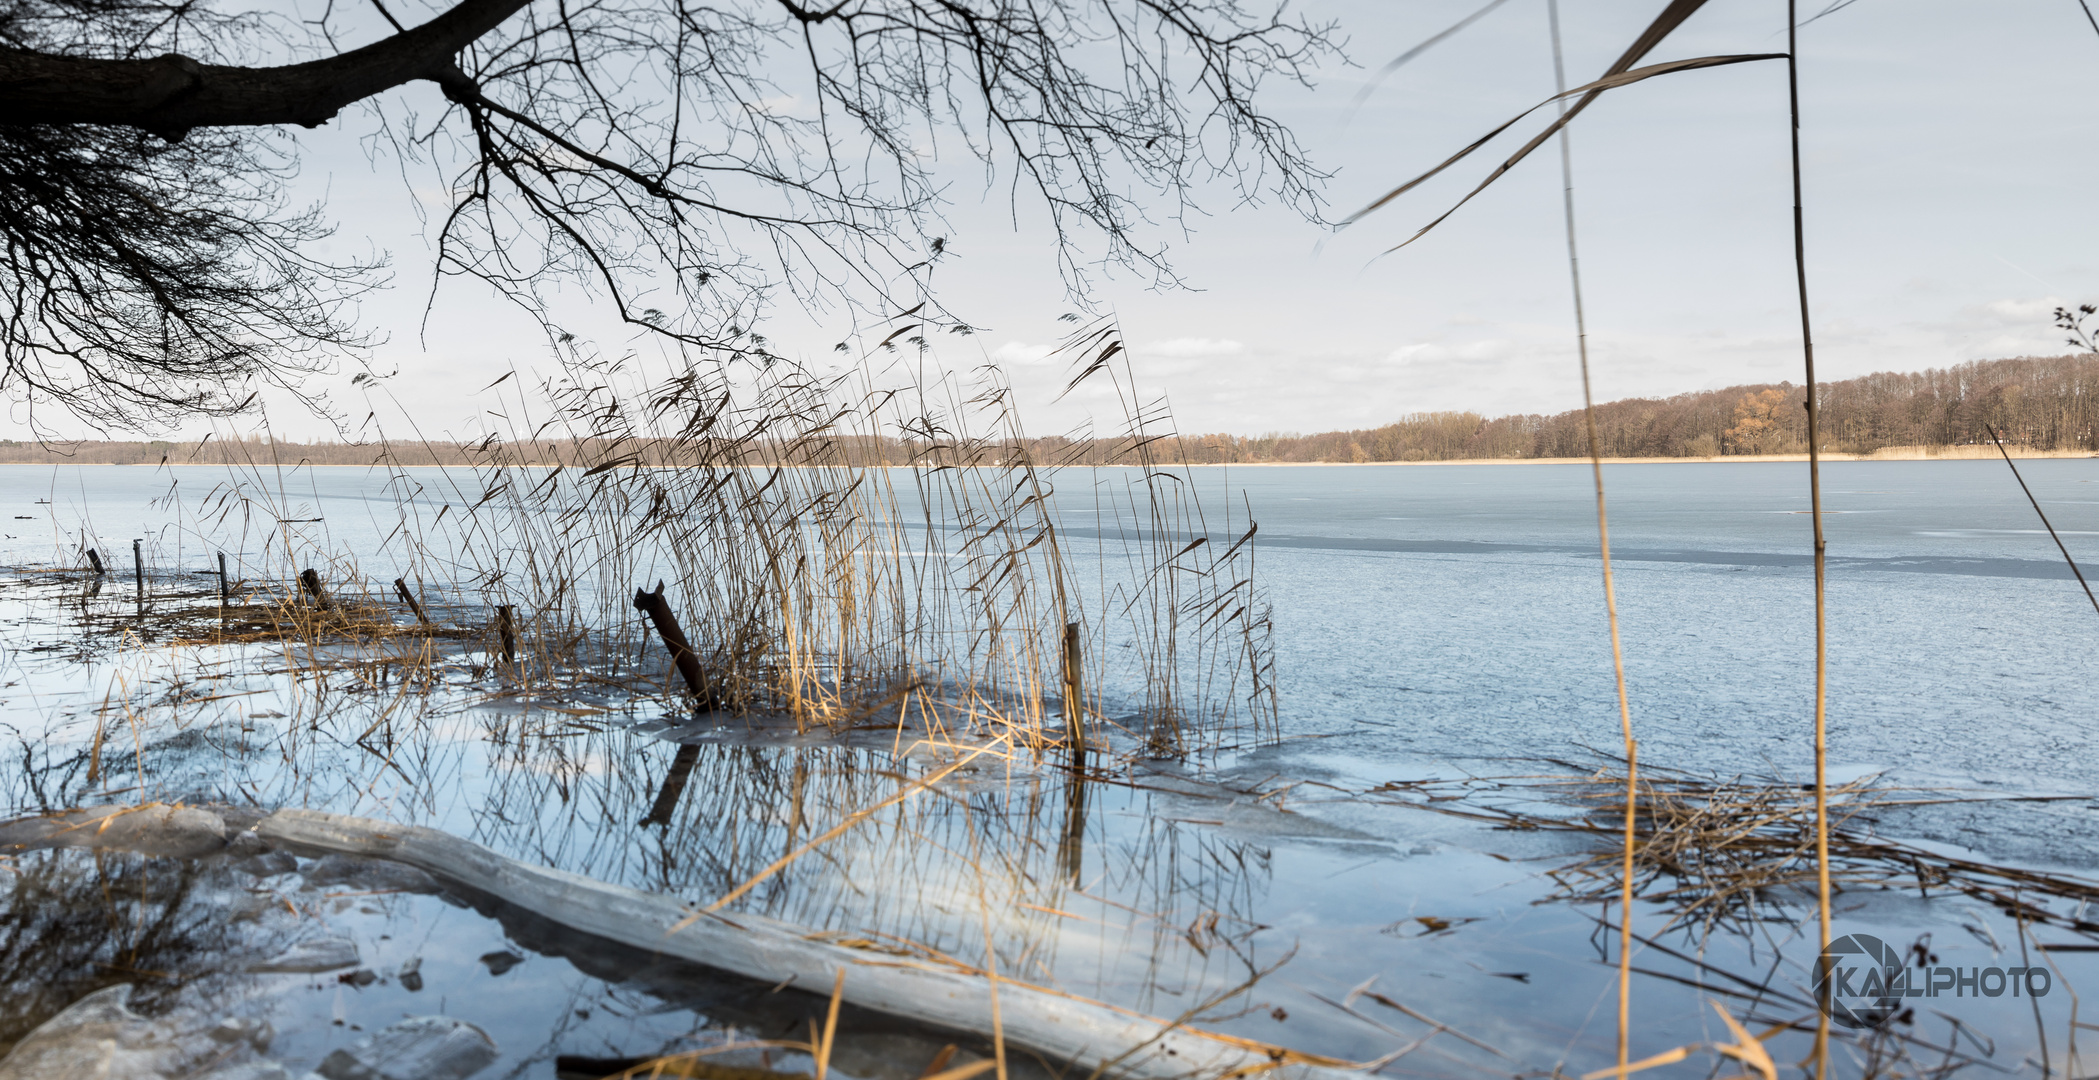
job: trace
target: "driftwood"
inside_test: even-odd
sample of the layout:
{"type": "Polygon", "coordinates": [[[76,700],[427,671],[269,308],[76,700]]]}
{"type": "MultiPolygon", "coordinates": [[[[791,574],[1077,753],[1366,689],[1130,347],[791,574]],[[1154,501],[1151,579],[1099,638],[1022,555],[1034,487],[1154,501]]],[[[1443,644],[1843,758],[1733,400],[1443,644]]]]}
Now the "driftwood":
{"type": "Polygon", "coordinates": [[[1089,1071],[1105,1063],[1115,1076],[1153,1080],[1272,1073],[1280,1080],[1334,1080],[1353,1075],[1349,1063],[1199,1030],[1033,986],[998,980],[995,1001],[984,976],[955,968],[813,940],[806,929],[755,914],[706,915],[677,900],[511,859],[438,830],[291,808],[272,813],[256,826],[256,833],[271,843],[305,854],[340,853],[394,860],[425,871],[443,882],[524,908],[572,930],[767,982],[790,980],[804,987],[827,987],[842,968],[846,973],[842,996],[853,1005],[940,1027],[986,1034],[998,1027],[1006,1043],[1089,1071]]]}

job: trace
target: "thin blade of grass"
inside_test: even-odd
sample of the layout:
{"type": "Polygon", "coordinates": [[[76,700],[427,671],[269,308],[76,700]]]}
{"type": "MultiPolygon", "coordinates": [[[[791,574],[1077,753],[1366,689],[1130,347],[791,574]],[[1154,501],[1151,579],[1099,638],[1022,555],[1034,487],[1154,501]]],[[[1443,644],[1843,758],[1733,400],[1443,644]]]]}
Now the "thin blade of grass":
{"type": "Polygon", "coordinates": [[[1432,169],[1395,188],[1345,219],[1344,224],[1352,223],[1377,210],[1451,167],[1537,110],[1577,94],[1585,95],[1500,165],[1453,206],[1389,251],[1405,247],[1426,234],[1503,176],[1573,120],[1602,91],[1677,72],[1757,61],[1786,58],[1783,53],[1717,55],[1672,61],[1609,75],[1596,81],[1553,96],[1523,111],[1432,169]]]}
{"type": "Polygon", "coordinates": [[[1737,1040],[1733,1045],[1723,1044],[1714,1046],[1718,1052],[1755,1070],[1765,1080],[1778,1080],[1776,1066],[1760,1039],[1750,1033],[1724,1008],[1717,1002],[1711,1002],[1713,1007],[1737,1040]]]}
{"type": "Polygon", "coordinates": [[[1601,1080],[1605,1077],[1644,1070],[1684,1061],[1697,1046],[1693,1044],[1675,1048],[1623,1066],[1613,1066],[1589,1072],[1582,1075],[1581,1080],[1601,1080]]]}
{"type": "Polygon", "coordinates": [[[2099,596],[2095,596],[2076,563],[2043,511],[2037,499],[2026,484],[1993,426],[1985,423],[1985,429],[1990,435],[2017,481],[2067,562],[2074,575],[2097,611],[2099,611],[2099,596]]]}
{"type": "Polygon", "coordinates": [[[833,992],[830,998],[826,1018],[821,1037],[817,1044],[815,1058],[816,1080],[825,1080],[836,1034],[836,1030],[846,973],[842,966],[836,973],[833,992]]]}

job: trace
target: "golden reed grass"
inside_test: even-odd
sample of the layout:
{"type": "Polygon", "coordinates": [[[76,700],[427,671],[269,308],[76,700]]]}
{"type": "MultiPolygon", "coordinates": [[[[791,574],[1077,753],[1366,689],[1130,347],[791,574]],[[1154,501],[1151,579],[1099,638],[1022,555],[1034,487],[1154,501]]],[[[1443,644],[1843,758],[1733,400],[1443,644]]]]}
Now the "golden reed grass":
{"type": "Polygon", "coordinates": [[[637,359],[567,355],[560,374],[502,400],[503,428],[476,443],[473,469],[398,467],[387,441],[373,447],[393,503],[379,551],[341,551],[261,447],[212,493],[197,532],[237,530],[264,550],[243,555],[240,572],[260,579],[216,626],[188,625],[184,639],[300,641],[368,649],[390,639],[456,638],[520,694],[586,675],[617,681],[657,670],[657,649],[627,598],[662,581],[707,676],[709,694],[738,716],[781,716],[802,731],[909,720],[935,737],[964,728],[1032,752],[1121,734],[1150,753],[1172,754],[1275,733],[1275,691],[1268,611],[1254,580],[1251,518],[1216,520],[1197,496],[1163,401],[1139,394],[1112,320],[1081,326],[1063,346],[1078,382],[1111,383],[1124,427],[1066,442],[1093,461],[1106,438],[1127,467],[1076,463],[1026,435],[1002,374],[988,366],[963,378],[931,368],[915,323],[902,316],[864,362],[824,376],[791,362],[675,357],[654,373],[637,359]],[[293,584],[315,565],[329,600],[293,584]],[[1066,529],[1061,508],[1087,512],[1084,528],[1066,529]],[[423,598],[408,622],[394,594],[423,598]]]}

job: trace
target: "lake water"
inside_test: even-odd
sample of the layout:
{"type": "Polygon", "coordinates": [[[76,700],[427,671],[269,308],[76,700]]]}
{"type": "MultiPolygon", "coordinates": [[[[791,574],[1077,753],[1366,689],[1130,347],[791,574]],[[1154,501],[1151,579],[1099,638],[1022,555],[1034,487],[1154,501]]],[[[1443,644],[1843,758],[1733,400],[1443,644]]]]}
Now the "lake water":
{"type": "MultiPolygon", "coordinates": [[[[745,901],[752,909],[840,933],[876,930],[972,957],[995,939],[1003,969],[1166,1017],[1286,956],[1247,1008],[1210,1027],[1366,1061],[1432,1029],[1349,996],[1366,982],[1494,1048],[1442,1038],[1392,1072],[1452,1075],[1598,1067],[1610,1054],[1611,973],[1591,941],[1594,909],[1555,903],[1541,872],[1585,850],[1581,837],[1512,832],[1362,797],[1379,784],[1422,777],[1541,772],[1544,757],[1596,765],[1619,738],[1585,466],[1274,467],[1194,470],[1215,534],[1233,536],[1258,519],[1257,569],[1274,609],[1283,743],[1186,763],[1154,762],[1072,804],[1054,773],[977,769],[891,825],[856,833],[823,860],[805,859],[745,901]],[[1003,853],[987,888],[1019,905],[985,921],[968,898],[988,873],[955,857],[980,843],[1003,853]],[[1054,837],[1084,837],[1076,873],[1054,837]]],[[[547,717],[548,703],[487,698],[464,668],[447,674],[459,695],[378,752],[349,729],[385,721],[391,689],[361,690],[348,674],[306,685],[269,675],[288,655],[269,644],[194,657],[112,638],[130,596],[119,586],[92,603],[34,574],[23,576],[0,634],[12,651],[0,716],[24,766],[0,774],[12,810],[150,797],[316,807],[435,825],[524,860],[695,899],[720,894],[790,846],[927,767],[882,737],[846,741],[684,728],[578,684],[586,721],[547,717]],[[679,744],[701,747],[690,792],[667,828],[640,825],[679,744]],[[80,764],[86,738],[114,714],[128,717],[111,764],[97,781],[80,764]],[[112,714],[111,696],[162,685],[168,692],[112,714]]],[[[1903,785],[2076,798],[1891,809],[1880,830],[1944,850],[2088,873],[2099,863],[2090,779],[2095,613],[2001,461],[1833,463],[1824,470],[1831,570],[1831,762],[1839,778],[1884,772],[1903,785]]],[[[1803,780],[1811,764],[1813,622],[1805,465],[1717,463],[1607,466],[1625,654],[1645,764],[1803,780]]],[[[353,882],[322,905],[292,877],[223,880],[227,894],[281,891],[300,910],[361,942],[377,984],[278,975],[238,983],[249,1007],[275,1010],[287,1059],[306,1061],[432,1000],[500,1035],[508,1075],[551,1077],[554,1054],[686,1045],[798,1012],[750,988],[704,992],[705,973],[651,973],[508,914],[493,920],[410,895],[363,902],[353,882]],[[406,989],[392,973],[425,956],[428,988],[406,989]],[[475,959],[508,948],[529,959],[512,974],[475,959]]],[[[423,472],[419,495],[359,469],[292,470],[240,506],[214,500],[223,470],[0,467],[0,504],[12,507],[0,559],[72,567],[87,536],[128,576],[130,538],[142,537],[159,595],[177,592],[224,549],[255,573],[288,568],[284,537],[387,579],[404,497],[429,510],[478,498],[474,485],[423,472]]],[[[1711,971],[1805,970],[1798,923],[1714,942],[1698,964],[1649,950],[1636,996],[1643,1054],[1712,1037],[1711,996],[1775,1023],[1803,999],[1734,999],[1711,971]]],[[[1925,933],[1958,964],[1988,963],[2020,933],[2014,921],[1957,896],[1929,901],[1876,891],[1855,896],[1838,924],[1903,944],[1925,933]]],[[[2074,555],[2099,560],[2098,461],[2046,460],[2020,466],[2074,555]]],[[[1962,1005],[2019,1072],[2033,1033],[2025,1003],[2005,998],[1962,1005]]],[[[1056,504],[1075,537],[1090,527],[1092,473],[1060,476],[1056,504]]],[[[78,860],[38,869],[91,899],[97,880],[78,860]]],[[[2089,982],[2093,961],[2064,953],[2066,975],[2089,982]]]]}
{"type": "MultiPolygon", "coordinates": [[[[1565,752],[1572,743],[1616,746],[1617,724],[1588,469],[1582,465],[1237,469],[1226,481],[1249,498],[1261,523],[1261,571],[1277,603],[1289,725],[1304,732],[1383,724],[1379,743],[1430,756],[1565,752]]],[[[2002,462],[1835,462],[1823,467],[1829,568],[1831,758],[1839,774],[1892,769],[1902,779],[2088,791],[2099,617],[2002,462]]],[[[1810,516],[1804,463],[1610,465],[1606,471],[1625,652],[1635,722],[1651,761],[1723,771],[1773,769],[1800,776],[1811,764],[1813,626],[1810,516]]],[[[2083,565],[2099,568],[2099,460],[2039,460],[2020,466],[2058,532],[2083,565]]]]}
{"type": "MultiPolygon", "coordinates": [[[[1273,605],[1284,732],[1331,737],[1336,763],[1419,763],[1616,749],[1619,739],[1588,468],[1579,464],[1201,468],[1189,470],[1215,533],[1230,538],[1257,520],[1257,576],[1273,605]]],[[[1904,784],[1975,786],[2029,793],[2087,793],[2099,694],[2099,618],[2002,461],[1833,462],[1823,467],[1830,590],[1829,756],[1837,779],[1881,772],[1904,784]]],[[[1686,769],[1810,776],[1813,650],[1811,539],[1805,463],[1715,463],[1606,466],[1625,656],[1635,724],[1647,762],[1686,769]]],[[[0,504],[12,508],[0,560],[75,566],[86,534],[128,569],[130,538],[146,538],[149,565],[205,571],[215,550],[288,577],[285,541],[323,555],[346,554],[380,582],[407,571],[396,536],[406,504],[430,513],[480,496],[471,474],[409,469],[407,482],[357,468],[295,468],[246,477],[246,504],[219,499],[233,478],[223,468],[0,467],[0,504]]],[[[2099,569],[2099,460],[2046,459],[2020,467],[2072,555],[2099,569]]],[[[2037,829],[2027,821],[1992,838],[2018,855],[2088,865],[2099,856],[2099,834],[2082,811],[2037,829]]],[[[1093,525],[1095,487],[1125,484],[1128,470],[1061,473],[1054,499],[1067,528],[1093,525]]]]}

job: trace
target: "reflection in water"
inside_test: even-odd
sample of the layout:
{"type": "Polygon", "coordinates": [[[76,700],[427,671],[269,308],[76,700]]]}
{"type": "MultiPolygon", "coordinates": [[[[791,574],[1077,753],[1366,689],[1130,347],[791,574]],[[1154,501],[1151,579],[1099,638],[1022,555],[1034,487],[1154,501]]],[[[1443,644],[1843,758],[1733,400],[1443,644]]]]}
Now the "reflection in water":
{"type": "MultiPolygon", "coordinates": [[[[1438,1035],[1407,1060],[1409,1074],[1508,1075],[1506,1055],[1540,1070],[1565,1060],[1572,1076],[1611,1054],[1586,1008],[1610,988],[1610,965],[1585,954],[1586,911],[1531,905],[1548,892],[1536,874],[1573,856],[1530,834],[1418,839],[1446,823],[1358,817],[1284,812],[1281,798],[1206,786],[1162,764],[1154,773],[1055,766],[978,744],[959,748],[919,728],[871,726],[842,737],[799,738],[788,726],[713,728],[655,714],[600,671],[581,670],[570,685],[492,685],[467,658],[399,640],[344,647],[276,643],[118,651],[106,609],[64,651],[17,658],[39,707],[13,712],[0,795],[15,811],[151,799],[314,808],[442,828],[518,859],[705,904],[728,894],[812,840],[843,830],[754,886],[734,903],[866,950],[934,958],[1169,1018],[1193,1012],[1206,1027],[1366,1061],[1439,1029],[1382,1003],[1395,1001],[1497,1049],[1438,1035]],[[1227,993],[1295,951],[1290,966],[1251,990],[1227,993]],[[924,782],[972,750],[984,752],[935,785],[924,782]]],[[[156,898],[187,886],[182,912],[243,901],[207,864],[143,887],[79,854],[49,858],[75,875],[62,886],[18,883],[0,944],[1,986],[50,988],[8,1021],[11,1034],[125,970],[189,972],[187,986],[204,986],[213,949],[231,957],[242,946],[156,898]]],[[[534,922],[530,912],[496,911],[424,936],[460,953],[450,976],[435,958],[421,969],[434,991],[453,977],[464,1001],[531,1002],[542,1028],[499,1041],[609,1057],[671,1045],[678,1032],[604,1035],[573,1013],[598,1010],[613,991],[557,1009],[527,988],[533,968],[496,977],[473,958],[504,949],[570,957],[584,970],[639,987],[652,962],[534,922]]],[[[1767,978],[1775,959],[1753,942],[1717,941],[1693,962],[1648,952],[1636,1010],[1658,1050],[1703,1038],[1717,967],[1767,978]]],[[[701,1011],[778,1033],[810,1012],[792,989],[737,985],[701,1011]]],[[[342,992],[374,1015],[427,1007],[398,981],[342,992]]],[[[33,604],[0,605],[0,620],[41,627],[75,602],[70,583],[33,604]]],[[[2016,1059],[2032,1032],[1995,1013],[1963,1012],[2016,1059]]],[[[1981,938],[1944,924],[1933,948],[1987,966],[1981,938]]],[[[382,980],[404,961],[398,924],[372,930],[382,980]]],[[[1885,904],[1879,914],[1844,915],[1891,940],[1912,912],[1885,904]]],[[[1728,998],[1761,1025],[1792,1019],[1779,1005],[1728,998]]],[[[2017,923],[1984,912],[1976,925],[2003,943],[2019,941],[2017,923]]],[[[412,906],[434,927],[449,908],[419,896],[412,906]]],[[[1781,944],[1788,972],[1806,970],[1795,941],[1781,944]]],[[[692,985],[729,985],[715,975],[687,975],[692,985]]],[[[1294,761],[1268,757],[1259,774],[1294,761]]]]}
{"type": "MultiPolygon", "coordinates": [[[[1209,930],[1187,933],[1191,921],[1222,929],[1252,926],[1251,903],[1262,890],[1266,855],[1248,845],[1150,819],[1143,795],[1125,788],[1107,791],[1105,816],[1084,777],[982,757],[937,786],[864,818],[755,886],[736,906],[882,948],[932,955],[1140,1008],[1153,1009],[1161,981],[1170,995],[1236,985],[1245,979],[1250,957],[1210,947],[1209,930]]],[[[645,733],[610,729],[561,740],[559,751],[505,755],[492,762],[474,840],[594,877],[706,903],[733,890],[804,844],[898,794],[950,761],[930,749],[712,741],[670,748],[645,733]],[[628,779],[670,753],[669,774],[654,792],[628,779]],[[619,768],[565,770],[556,761],[621,763],[619,768]]]]}
{"type": "Polygon", "coordinates": [[[47,707],[0,771],[0,798],[21,811],[147,798],[265,807],[298,806],[438,827],[525,861],[708,904],[816,837],[850,826],[756,885],[735,904],[870,947],[937,957],[1133,1008],[1177,1015],[1189,1006],[1180,995],[1239,986],[1257,959],[1252,948],[1218,948],[1213,936],[1253,926],[1252,900],[1265,891],[1265,851],[1152,816],[1147,794],[992,751],[923,791],[924,779],[968,750],[900,728],[859,734],[860,742],[752,729],[703,731],[645,719],[582,671],[576,685],[489,696],[462,659],[396,639],[350,648],[269,642],[194,649],[108,651],[62,671],[76,698],[47,707]]]}
{"type": "MultiPolygon", "coordinates": [[[[503,1059],[480,1076],[543,1076],[560,1056],[648,1057],[758,1038],[801,1038],[827,1004],[820,996],[786,991],[565,931],[528,912],[465,897],[446,900],[401,891],[398,868],[336,856],[295,867],[286,856],[226,853],[190,860],[68,850],[24,855],[0,910],[0,1056],[50,1018],[99,989],[132,985],[131,1006],[147,1020],[122,1036],[129,1051],[150,1044],[164,1048],[150,1076],[127,1069],[123,1080],[176,1080],[273,1060],[299,1075],[334,1051],[406,1016],[446,1015],[478,1026],[493,1038],[503,1059]],[[523,971],[488,965],[476,955],[513,946],[568,964],[529,959],[523,971]]],[[[849,1008],[841,1015],[833,1067],[863,1080],[910,1080],[949,1042],[960,1042],[965,1058],[990,1049],[978,1040],[931,1032],[849,1008]]],[[[106,1032],[92,1031],[77,1041],[90,1066],[107,1053],[106,1032]]],[[[774,1066],[807,1072],[808,1056],[775,1052],[774,1066]]],[[[764,1058],[749,1052],[713,1060],[757,1066],[764,1058]]]]}
{"type": "Polygon", "coordinates": [[[123,983],[137,987],[131,1005],[148,1016],[166,1013],[180,1000],[195,1006],[230,1008],[227,997],[232,977],[280,935],[255,933],[254,916],[226,863],[195,863],[73,851],[50,851],[22,854],[11,863],[0,924],[0,1040],[9,1046],[75,1001],[95,991],[123,983]]]}
{"type": "Polygon", "coordinates": [[[668,825],[689,780],[689,776],[699,757],[700,749],[695,745],[685,745],[680,747],[660,788],[648,815],[640,820],[642,825],[668,825]]]}
{"type": "Polygon", "coordinates": [[[1084,839],[1086,819],[1086,779],[1081,748],[1079,764],[1067,773],[1064,784],[1065,794],[1064,821],[1060,839],[1059,870],[1067,882],[1076,887],[1083,883],[1084,839]]]}

